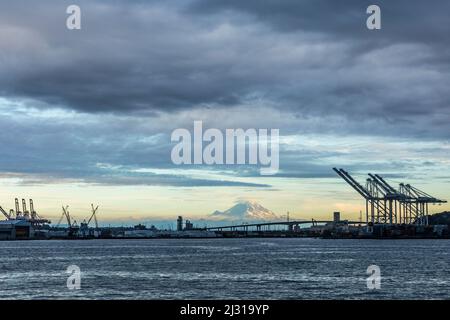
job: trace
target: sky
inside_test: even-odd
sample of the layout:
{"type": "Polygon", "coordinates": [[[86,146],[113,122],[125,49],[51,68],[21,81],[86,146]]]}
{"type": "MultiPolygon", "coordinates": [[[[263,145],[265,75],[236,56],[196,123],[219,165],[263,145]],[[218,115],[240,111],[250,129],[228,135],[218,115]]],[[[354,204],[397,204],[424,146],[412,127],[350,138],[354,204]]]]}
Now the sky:
{"type": "MultiPolygon", "coordinates": [[[[449,199],[450,169],[450,41],[448,37],[450,5],[449,1],[376,1],[381,10],[381,30],[368,30],[366,9],[373,1],[289,0],[78,1],[0,1],[0,165],[0,206],[12,209],[15,198],[33,198],[38,212],[42,215],[54,219],[60,216],[61,206],[66,204],[79,220],[88,217],[91,203],[100,204],[99,220],[104,223],[134,223],[155,219],[174,219],[180,214],[194,220],[206,217],[215,210],[225,210],[241,199],[256,201],[278,214],[299,218],[331,218],[332,211],[341,211],[344,218],[355,219],[364,208],[363,199],[332,171],[332,167],[343,167],[363,182],[368,172],[381,174],[394,185],[406,181],[441,199],[449,199]],[[280,130],[280,170],[276,176],[261,176],[257,167],[248,165],[210,166],[205,165],[177,166],[171,162],[171,132],[178,128],[193,129],[193,123],[200,120],[205,128],[275,128],[280,130]],[[81,7],[81,30],[68,30],[66,9],[71,3],[81,7]]],[[[432,213],[450,209],[448,205],[432,208],[432,213]]]]}

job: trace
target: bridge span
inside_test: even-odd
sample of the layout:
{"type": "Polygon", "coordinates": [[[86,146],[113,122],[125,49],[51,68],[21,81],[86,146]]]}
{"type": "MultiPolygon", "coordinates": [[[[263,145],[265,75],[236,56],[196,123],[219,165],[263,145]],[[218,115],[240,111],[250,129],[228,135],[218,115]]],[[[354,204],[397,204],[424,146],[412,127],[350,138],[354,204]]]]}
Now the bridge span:
{"type": "MultiPolygon", "coordinates": [[[[333,223],[336,221],[316,220],[307,220],[285,221],[274,222],[254,223],[246,223],[234,225],[219,226],[213,227],[207,227],[203,229],[210,231],[249,231],[250,228],[257,231],[270,231],[270,226],[286,226],[288,231],[292,231],[300,226],[300,225],[309,224],[313,226],[325,224],[329,223],[333,223]]],[[[342,223],[345,222],[351,225],[358,224],[362,224],[362,221],[338,221],[342,223]]]]}

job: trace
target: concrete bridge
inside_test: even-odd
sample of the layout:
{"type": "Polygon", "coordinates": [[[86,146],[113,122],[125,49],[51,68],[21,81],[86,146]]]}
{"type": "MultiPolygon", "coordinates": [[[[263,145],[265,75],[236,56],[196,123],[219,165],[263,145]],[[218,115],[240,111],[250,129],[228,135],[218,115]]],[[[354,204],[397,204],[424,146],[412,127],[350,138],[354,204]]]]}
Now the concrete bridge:
{"type": "MultiPolygon", "coordinates": [[[[316,220],[307,220],[285,221],[275,222],[253,223],[246,223],[235,225],[231,225],[212,227],[208,227],[204,230],[213,231],[249,231],[250,228],[257,231],[270,231],[270,227],[275,226],[286,226],[288,231],[293,231],[295,228],[305,224],[310,224],[314,226],[319,225],[330,223],[334,223],[335,221],[316,220]]],[[[352,225],[357,224],[363,224],[359,221],[338,221],[342,223],[345,222],[352,225]]]]}

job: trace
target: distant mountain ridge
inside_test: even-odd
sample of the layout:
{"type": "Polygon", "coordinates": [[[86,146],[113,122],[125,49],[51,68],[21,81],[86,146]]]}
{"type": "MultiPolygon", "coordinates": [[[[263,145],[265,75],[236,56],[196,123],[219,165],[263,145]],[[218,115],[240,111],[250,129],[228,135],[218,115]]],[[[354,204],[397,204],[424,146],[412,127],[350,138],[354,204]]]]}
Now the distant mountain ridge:
{"type": "Polygon", "coordinates": [[[239,201],[232,207],[224,211],[220,211],[216,210],[210,216],[212,217],[225,219],[236,220],[260,220],[267,221],[278,220],[279,218],[274,212],[270,210],[255,202],[249,201],[239,201]]]}

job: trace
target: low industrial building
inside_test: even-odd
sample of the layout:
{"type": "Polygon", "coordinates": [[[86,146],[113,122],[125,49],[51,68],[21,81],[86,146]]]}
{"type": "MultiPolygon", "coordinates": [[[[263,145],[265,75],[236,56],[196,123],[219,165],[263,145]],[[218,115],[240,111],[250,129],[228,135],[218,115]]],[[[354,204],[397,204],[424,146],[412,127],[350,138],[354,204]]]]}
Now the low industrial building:
{"type": "Polygon", "coordinates": [[[15,219],[0,221],[0,240],[20,240],[29,239],[32,235],[32,227],[30,222],[26,220],[15,219]]]}

